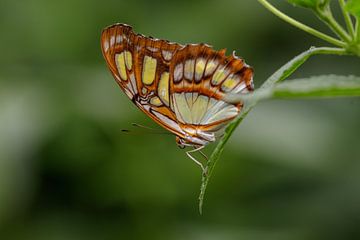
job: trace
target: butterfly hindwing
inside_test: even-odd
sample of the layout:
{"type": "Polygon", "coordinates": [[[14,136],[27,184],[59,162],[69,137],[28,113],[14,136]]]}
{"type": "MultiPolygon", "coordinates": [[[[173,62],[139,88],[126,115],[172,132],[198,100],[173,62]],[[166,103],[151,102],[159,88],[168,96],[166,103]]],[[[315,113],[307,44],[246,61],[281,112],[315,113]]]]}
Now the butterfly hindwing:
{"type": "Polygon", "coordinates": [[[231,93],[235,94],[240,92],[244,93],[252,90],[252,78],[253,70],[245,64],[243,60],[235,56],[225,57],[225,50],[215,51],[209,46],[204,44],[199,44],[195,45],[188,45],[177,51],[169,70],[172,74],[171,89],[173,101],[172,108],[180,122],[186,124],[190,124],[204,126],[212,126],[227,122],[235,117],[241,109],[242,103],[235,104],[227,103],[222,100],[226,94],[231,93]]]}

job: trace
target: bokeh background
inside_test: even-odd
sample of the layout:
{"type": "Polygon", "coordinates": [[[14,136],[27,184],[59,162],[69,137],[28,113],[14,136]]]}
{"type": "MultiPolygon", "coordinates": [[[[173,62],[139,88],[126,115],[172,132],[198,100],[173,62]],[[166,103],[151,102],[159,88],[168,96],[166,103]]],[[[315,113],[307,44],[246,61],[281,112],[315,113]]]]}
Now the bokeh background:
{"type": "MultiPolygon", "coordinates": [[[[116,22],[131,24],[136,32],[181,43],[207,42],[217,49],[226,47],[230,53],[233,49],[255,68],[255,85],[259,86],[264,79],[292,57],[312,46],[327,46],[323,42],[286,24],[268,12],[255,0],[192,1],[105,0],[99,1],[72,0],[52,1],[42,0],[22,1],[0,0],[0,239],[58,240],[69,239],[81,240],[104,239],[287,239],[360,239],[360,233],[360,98],[308,100],[280,100],[261,103],[248,116],[228,143],[208,188],[203,215],[199,215],[197,207],[201,171],[176,145],[173,136],[148,134],[124,134],[120,130],[130,128],[132,122],[154,127],[158,127],[133,105],[119,89],[109,72],[101,55],[99,40],[101,29],[116,22]]],[[[328,73],[360,75],[360,60],[354,57],[314,56],[293,77],[304,77],[328,73]]],[[[294,17],[323,31],[328,31],[309,11],[295,8],[283,1],[273,1],[280,8],[294,17]]],[[[212,145],[206,151],[211,153],[212,145]]]]}

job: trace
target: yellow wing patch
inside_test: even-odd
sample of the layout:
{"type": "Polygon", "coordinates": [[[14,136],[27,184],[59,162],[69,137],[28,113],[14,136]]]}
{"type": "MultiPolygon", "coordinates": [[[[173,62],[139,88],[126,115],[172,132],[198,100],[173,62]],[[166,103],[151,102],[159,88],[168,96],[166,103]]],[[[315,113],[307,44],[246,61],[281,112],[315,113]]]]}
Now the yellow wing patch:
{"type": "Polygon", "coordinates": [[[238,84],[239,80],[233,77],[230,77],[226,79],[223,83],[221,87],[221,88],[224,92],[228,92],[234,89],[234,87],[238,84]]]}
{"type": "Polygon", "coordinates": [[[165,104],[165,105],[169,106],[169,73],[167,72],[163,72],[160,79],[158,87],[158,94],[160,98],[165,104]]]}
{"type": "Polygon", "coordinates": [[[203,58],[199,58],[201,59],[197,59],[195,69],[195,79],[197,82],[201,80],[204,70],[205,70],[206,62],[203,58]]]}
{"type": "Polygon", "coordinates": [[[211,81],[211,82],[213,85],[217,85],[221,83],[226,77],[228,73],[224,68],[224,67],[220,69],[217,69],[213,76],[213,77],[211,81]]]}
{"type": "Polygon", "coordinates": [[[118,54],[115,56],[116,60],[116,62],[119,74],[122,80],[126,81],[127,80],[127,76],[125,64],[124,54],[123,52],[119,54],[118,54]]]}
{"type": "Polygon", "coordinates": [[[159,97],[155,97],[157,96],[154,97],[150,99],[150,104],[156,106],[161,106],[162,104],[161,99],[160,101],[159,97]]]}
{"type": "Polygon", "coordinates": [[[131,70],[132,66],[132,56],[131,52],[127,51],[124,51],[125,62],[128,70],[131,70]]]}
{"type": "Polygon", "coordinates": [[[217,67],[219,63],[215,60],[212,60],[208,61],[208,62],[206,66],[205,72],[205,76],[209,76],[210,75],[214,72],[217,67]]]}
{"type": "Polygon", "coordinates": [[[147,85],[151,85],[154,82],[155,78],[156,68],[157,64],[157,60],[154,58],[147,56],[145,56],[143,62],[143,63],[142,82],[147,85]]]}

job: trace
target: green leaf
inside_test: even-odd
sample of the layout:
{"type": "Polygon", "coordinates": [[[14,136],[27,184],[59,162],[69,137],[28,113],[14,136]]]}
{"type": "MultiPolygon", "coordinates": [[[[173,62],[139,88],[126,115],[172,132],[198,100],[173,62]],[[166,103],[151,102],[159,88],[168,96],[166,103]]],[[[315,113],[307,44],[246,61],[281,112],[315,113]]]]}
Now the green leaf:
{"type": "Polygon", "coordinates": [[[230,102],[235,101],[242,101],[245,103],[244,107],[237,118],[230,123],[226,128],[225,133],[218,143],[207,162],[206,169],[207,167],[207,174],[202,176],[202,181],[200,189],[199,200],[199,210],[201,214],[207,187],[213,173],[215,167],[222,153],[227,142],[235,130],[242,121],[252,109],[258,101],[270,97],[272,92],[267,89],[272,89],[275,84],[283,80],[289,76],[295,71],[311,56],[318,54],[327,54],[344,55],[348,54],[346,50],[339,48],[327,48],[329,47],[315,48],[314,47],[295,57],[276,71],[276,72],[269,77],[258,90],[254,92],[253,97],[239,94],[240,95],[233,96],[226,100],[230,102]]]}
{"type": "Polygon", "coordinates": [[[275,83],[283,81],[299,68],[310,56],[318,54],[327,54],[344,55],[349,54],[343,49],[339,48],[335,48],[321,47],[322,48],[311,47],[310,49],[302,53],[295,57],[287,63],[284,65],[268,78],[261,87],[262,88],[267,88],[275,84],[275,83]]]}
{"type": "Polygon", "coordinates": [[[268,97],[277,98],[301,98],[306,97],[315,98],[319,97],[356,96],[360,96],[360,77],[354,76],[321,75],[309,78],[291,80],[277,84],[272,88],[268,89],[272,93],[267,95],[268,97]]]}
{"type": "MultiPolygon", "coordinates": [[[[266,88],[260,88],[255,91],[251,94],[247,94],[245,98],[243,96],[243,101],[250,103],[255,103],[259,101],[276,98],[309,98],[332,97],[345,97],[360,96],[360,77],[354,76],[324,75],[307,78],[290,80],[273,85],[266,88]]],[[[241,100],[239,99],[233,99],[234,102],[241,100]]]]}
{"type": "Polygon", "coordinates": [[[349,0],[346,5],[346,10],[353,14],[355,16],[359,18],[360,18],[360,0],[349,0]]]}
{"type": "Polygon", "coordinates": [[[322,8],[328,5],[330,1],[331,0],[288,0],[288,2],[296,6],[301,7],[313,9],[322,8]]]}

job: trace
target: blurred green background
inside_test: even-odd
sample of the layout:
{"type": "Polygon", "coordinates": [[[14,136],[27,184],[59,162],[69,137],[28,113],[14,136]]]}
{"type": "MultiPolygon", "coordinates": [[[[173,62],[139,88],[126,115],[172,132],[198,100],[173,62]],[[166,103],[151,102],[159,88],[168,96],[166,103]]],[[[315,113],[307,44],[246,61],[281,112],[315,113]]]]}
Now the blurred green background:
{"type": "MultiPolygon", "coordinates": [[[[67,239],[85,240],[100,239],[256,239],[360,239],[360,115],[360,98],[289,101],[271,101],[259,104],[249,115],[228,143],[209,186],[203,216],[198,215],[197,203],[201,174],[200,170],[176,145],[173,136],[148,134],[136,135],[125,135],[120,130],[130,127],[132,122],[158,127],[126,98],[114,81],[102,58],[99,41],[101,30],[108,25],[118,22],[131,24],[136,32],[181,43],[207,42],[217,49],[226,47],[230,53],[233,49],[255,68],[255,85],[259,86],[264,79],[292,57],[314,45],[324,47],[324,43],[282,22],[253,0],[193,1],[104,0],[100,1],[71,0],[55,1],[38,0],[26,1],[0,0],[0,239],[58,240],[67,239]]],[[[360,60],[354,57],[316,56],[309,60],[293,77],[303,77],[329,73],[360,75],[360,60]]],[[[292,16],[324,31],[328,30],[308,11],[294,8],[285,1],[272,1],[292,16]]]]}

